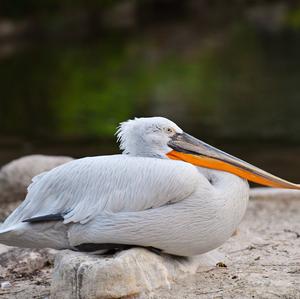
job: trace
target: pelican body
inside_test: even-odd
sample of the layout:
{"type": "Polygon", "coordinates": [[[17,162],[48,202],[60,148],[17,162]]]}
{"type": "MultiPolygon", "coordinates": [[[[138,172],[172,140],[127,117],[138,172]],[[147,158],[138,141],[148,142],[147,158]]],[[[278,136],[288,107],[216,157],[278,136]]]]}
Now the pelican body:
{"type": "Polygon", "coordinates": [[[249,192],[248,180],[270,186],[299,189],[298,185],[285,181],[209,145],[183,132],[176,124],[165,118],[155,117],[130,120],[121,124],[117,133],[123,154],[107,156],[89,157],[71,161],[39,175],[34,178],[24,202],[7,218],[0,228],[0,243],[20,247],[68,249],[94,252],[114,248],[127,248],[131,246],[140,246],[157,249],[166,253],[183,256],[191,256],[201,254],[216,248],[225,242],[234,232],[242,219],[247,207],[249,192]]]}

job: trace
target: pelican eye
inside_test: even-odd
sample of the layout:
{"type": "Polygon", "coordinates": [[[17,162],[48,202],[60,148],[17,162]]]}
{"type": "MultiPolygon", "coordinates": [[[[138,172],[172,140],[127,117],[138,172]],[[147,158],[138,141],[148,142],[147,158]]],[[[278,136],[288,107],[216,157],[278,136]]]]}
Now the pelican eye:
{"type": "Polygon", "coordinates": [[[171,134],[175,133],[175,130],[173,128],[169,127],[164,130],[169,134],[171,134]]]}

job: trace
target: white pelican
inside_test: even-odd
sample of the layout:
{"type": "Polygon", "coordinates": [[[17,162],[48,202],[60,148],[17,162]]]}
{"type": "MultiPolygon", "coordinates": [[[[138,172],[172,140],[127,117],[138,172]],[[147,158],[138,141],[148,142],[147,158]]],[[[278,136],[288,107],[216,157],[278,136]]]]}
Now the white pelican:
{"type": "Polygon", "coordinates": [[[283,180],[213,147],[183,132],[176,124],[165,118],[153,117],[130,120],[121,124],[117,133],[123,155],[88,157],[68,162],[34,178],[24,202],[9,216],[0,228],[0,242],[9,245],[24,247],[66,249],[86,251],[95,251],[108,248],[126,248],[132,246],[140,246],[158,249],[166,253],[183,256],[189,256],[201,254],[216,248],[226,241],[235,231],[243,216],[247,206],[249,191],[247,180],[269,186],[300,189],[299,185],[283,180]]]}

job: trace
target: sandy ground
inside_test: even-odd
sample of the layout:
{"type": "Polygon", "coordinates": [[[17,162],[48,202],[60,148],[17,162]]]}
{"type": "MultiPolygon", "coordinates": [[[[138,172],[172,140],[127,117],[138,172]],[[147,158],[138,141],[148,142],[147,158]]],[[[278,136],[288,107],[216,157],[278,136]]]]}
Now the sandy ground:
{"type": "MultiPolygon", "coordinates": [[[[165,289],[152,293],[150,298],[178,298],[182,299],[199,298],[300,298],[300,199],[261,199],[251,201],[246,216],[240,226],[238,234],[234,236],[219,249],[227,255],[223,266],[204,272],[200,272],[184,280],[175,282],[170,290],[165,289]]],[[[23,298],[45,298],[49,296],[54,253],[47,250],[37,250],[33,251],[20,249],[12,249],[8,252],[6,247],[0,247],[0,282],[8,281],[13,285],[7,289],[0,289],[0,298],[23,298]]]]}

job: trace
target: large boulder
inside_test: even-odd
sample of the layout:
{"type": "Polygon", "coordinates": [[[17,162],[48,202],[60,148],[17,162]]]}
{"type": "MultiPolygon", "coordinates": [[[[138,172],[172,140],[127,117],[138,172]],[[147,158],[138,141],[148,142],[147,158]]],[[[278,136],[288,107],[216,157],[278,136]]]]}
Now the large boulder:
{"type": "Polygon", "coordinates": [[[72,299],[87,299],[117,298],[141,296],[154,290],[163,287],[169,288],[172,283],[178,279],[181,279],[202,269],[206,271],[210,268],[215,267],[217,263],[222,260],[222,255],[215,251],[205,255],[189,258],[177,257],[166,255],[160,255],[141,248],[135,248],[128,250],[119,252],[113,256],[98,256],[69,251],[62,251],[58,253],[56,257],[51,290],[51,299],[67,298],[72,299]]]}

